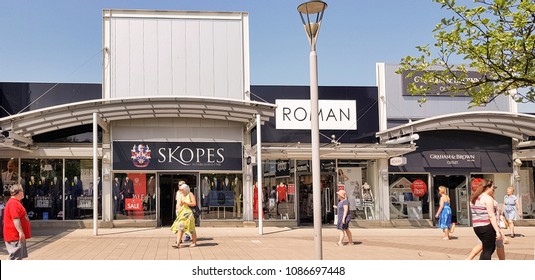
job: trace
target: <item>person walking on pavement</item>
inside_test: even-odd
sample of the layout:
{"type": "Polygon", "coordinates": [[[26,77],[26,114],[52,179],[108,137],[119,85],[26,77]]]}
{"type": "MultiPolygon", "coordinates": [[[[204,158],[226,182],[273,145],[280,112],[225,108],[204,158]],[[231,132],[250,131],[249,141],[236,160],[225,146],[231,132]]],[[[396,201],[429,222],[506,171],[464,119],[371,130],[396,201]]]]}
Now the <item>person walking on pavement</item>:
{"type": "MultiPolygon", "coordinates": [[[[507,243],[505,237],[501,231],[501,227],[500,232],[503,237],[504,237],[502,241],[502,239],[496,239],[496,252],[499,260],[505,260],[505,250],[504,243],[506,244],[507,243]]],[[[466,260],[473,260],[477,254],[479,254],[483,249],[482,243],[480,241],[478,244],[474,246],[472,250],[466,260]]],[[[500,215],[499,210],[499,206],[498,202],[494,199],[494,209],[497,219],[499,219],[500,215]]],[[[495,192],[493,187],[493,191],[490,195],[494,198],[494,194],[495,192]]]]}
{"type": "Polygon", "coordinates": [[[177,214],[177,217],[171,227],[171,231],[175,233],[177,237],[175,244],[171,246],[176,249],[180,248],[181,241],[184,233],[190,234],[192,239],[190,247],[195,247],[197,246],[196,242],[197,238],[195,228],[195,219],[191,207],[196,207],[196,200],[194,195],[190,192],[190,188],[187,184],[183,184],[179,186],[179,190],[183,196],[179,202],[179,210],[177,214]]]}
{"type": "MultiPolygon", "coordinates": [[[[176,193],[175,200],[176,200],[175,213],[178,218],[178,213],[181,207],[180,204],[181,199],[182,201],[183,196],[180,190],[180,186],[183,184],[185,184],[185,181],[181,180],[178,183],[179,188],[176,193]]],[[[185,242],[190,241],[191,241],[191,238],[189,234],[187,233],[186,232],[184,239],[185,242]]]]}
{"type": "Polygon", "coordinates": [[[438,227],[443,230],[444,234],[443,240],[450,240],[450,230],[452,215],[450,204],[450,197],[446,193],[447,190],[445,186],[439,186],[439,194],[441,195],[439,208],[434,218],[438,218],[438,227]]]}
{"type": "Polygon", "coordinates": [[[493,192],[495,187],[492,180],[482,180],[474,193],[470,197],[473,228],[475,233],[482,243],[483,249],[479,260],[491,260],[492,254],[494,253],[496,246],[496,239],[503,239],[499,228],[494,210],[494,200],[490,194],[493,192]]]}
{"type": "Polygon", "coordinates": [[[339,240],[337,243],[337,246],[344,246],[343,241],[345,234],[348,237],[349,245],[353,245],[352,233],[349,229],[349,222],[351,221],[351,217],[349,213],[349,202],[347,198],[346,191],[344,190],[339,190],[337,193],[339,201],[337,206],[335,205],[332,206],[338,210],[337,219],[337,229],[340,231],[339,240]]]}
{"type": "Polygon", "coordinates": [[[18,184],[14,184],[10,188],[11,197],[8,201],[4,209],[4,223],[3,232],[6,248],[8,252],[8,260],[21,260],[28,257],[26,241],[27,239],[31,238],[31,225],[25,209],[20,201],[24,198],[24,193],[22,185],[18,184]]]}
{"type": "Polygon", "coordinates": [[[519,207],[517,195],[516,197],[514,194],[515,189],[511,186],[507,188],[507,195],[504,196],[504,200],[503,204],[504,214],[507,224],[508,222],[508,227],[510,231],[510,237],[513,238],[515,237],[514,221],[516,221],[518,217],[518,211],[519,207]]]}

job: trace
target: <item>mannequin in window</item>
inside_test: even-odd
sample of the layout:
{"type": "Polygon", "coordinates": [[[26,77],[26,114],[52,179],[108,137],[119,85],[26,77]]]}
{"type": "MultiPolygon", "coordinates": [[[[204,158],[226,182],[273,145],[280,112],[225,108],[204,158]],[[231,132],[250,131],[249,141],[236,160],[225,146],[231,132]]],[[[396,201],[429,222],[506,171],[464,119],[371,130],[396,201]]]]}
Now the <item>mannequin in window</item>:
{"type": "Polygon", "coordinates": [[[205,207],[208,206],[209,197],[209,193],[210,185],[209,179],[206,175],[202,180],[201,185],[201,206],[205,207]]]}
{"type": "Polygon", "coordinates": [[[231,191],[232,189],[230,183],[230,181],[228,177],[225,177],[224,182],[223,190],[227,191],[231,191]]]}
{"type": "MultiPolygon", "coordinates": [[[[35,176],[32,175],[26,186],[24,193],[26,199],[25,199],[27,204],[25,205],[24,205],[27,211],[32,213],[33,214],[35,203],[35,197],[37,193],[37,183],[35,179],[35,176]]],[[[28,215],[31,216],[33,215],[28,215]]]]}
{"type": "Polygon", "coordinates": [[[51,183],[50,184],[50,190],[49,195],[51,196],[52,200],[52,217],[58,217],[59,210],[60,211],[62,211],[62,204],[63,206],[62,199],[62,187],[60,182],[57,177],[54,177],[51,183]]]}
{"type": "Polygon", "coordinates": [[[123,184],[123,189],[125,198],[133,198],[134,192],[134,186],[133,181],[131,181],[129,177],[126,177],[126,178],[123,184]]]}
{"type": "Polygon", "coordinates": [[[373,202],[374,200],[373,194],[371,188],[368,184],[369,183],[365,182],[362,187],[362,197],[364,202],[373,202]]]}
{"type": "Polygon", "coordinates": [[[150,176],[150,177],[147,183],[147,195],[151,197],[155,195],[155,183],[154,176],[150,176]]]}
{"type": "Polygon", "coordinates": [[[277,195],[277,201],[279,202],[283,202],[287,201],[287,186],[281,181],[277,187],[276,189],[277,195]]]}
{"type": "Polygon", "coordinates": [[[87,196],[91,196],[92,198],[94,190],[94,186],[93,182],[90,182],[89,188],[86,191],[87,196]]]}
{"type": "Polygon", "coordinates": [[[50,186],[51,184],[50,179],[45,178],[47,177],[42,176],[41,179],[42,191],[42,195],[47,196],[50,194],[50,186]]]}
{"type": "Polygon", "coordinates": [[[212,190],[219,190],[217,191],[221,190],[220,187],[220,185],[218,183],[217,177],[214,177],[213,179],[212,186],[212,190]]]}
{"type": "Polygon", "coordinates": [[[235,210],[237,214],[238,218],[241,217],[241,202],[242,196],[241,191],[242,193],[241,183],[240,185],[238,176],[235,176],[235,177],[231,184],[234,191],[234,206],[236,210],[235,210]]]}
{"type": "Polygon", "coordinates": [[[120,209],[120,204],[121,198],[120,187],[121,185],[119,180],[118,177],[115,177],[113,182],[112,185],[112,193],[114,205],[114,213],[115,215],[119,213],[120,209]]]}
{"type": "Polygon", "coordinates": [[[82,196],[83,194],[83,185],[81,180],[80,179],[79,181],[77,176],[74,176],[72,184],[71,184],[73,188],[73,195],[76,197],[82,196]]]}
{"type": "MultiPolygon", "coordinates": [[[[77,208],[77,201],[79,198],[80,197],[84,195],[84,191],[82,181],[77,178],[79,177],[75,176],[73,178],[73,182],[71,182],[71,186],[73,190],[73,196],[74,196],[71,202],[72,206],[77,208]]],[[[80,212],[79,210],[72,214],[74,214],[74,218],[79,218],[80,214],[80,212]]]]}
{"type": "Polygon", "coordinates": [[[73,183],[67,178],[64,179],[65,194],[64,201],[65,199],[65,204],[64,215],[65,219],[73,219],[74,217],[74,213],[73,209],[76,205],[75,204],[75,197],[72,195],[74,194],[73,183]]]}
{"type": "Polygon", "coordinates": [[[102,195],[102,184],[101,179],[99,176],[97,179],[97,183],[98,197],[100,198],[102,195]]]}
{"type": "MultiPolygon", "coordinates": [[[[130,199],[133,198],[134,194],[134,188],[133,181],[131,181],[129,177],[126,177],[124,182],[123,183],[123,188],[124,198],[126,202],[126,199],[130,199]]],[[[130,211],[126,211],[126,215],[129,216],[131,215],[130,211]]]]}

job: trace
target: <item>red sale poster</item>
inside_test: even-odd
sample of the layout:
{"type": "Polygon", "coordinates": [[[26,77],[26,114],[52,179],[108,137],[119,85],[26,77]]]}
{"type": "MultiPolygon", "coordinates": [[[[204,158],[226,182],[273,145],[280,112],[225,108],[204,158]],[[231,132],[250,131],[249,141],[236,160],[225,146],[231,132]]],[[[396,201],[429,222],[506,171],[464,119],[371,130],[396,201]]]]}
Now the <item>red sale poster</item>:
{"type": "MultiPolygon", "coordinates": [[[[134,218],[139,219],[143,219],[144,215],[142,203],[144,196],[146,196],[146,174],[142,173],[129,173],[128,176],[133,182],[134,188],[134,196],[131,202],[131,208],[125,210],[132,210],[134,214],[134,218]]],[[[125,209],[127,206],[127,202],[125,199],[125,209]]]]}

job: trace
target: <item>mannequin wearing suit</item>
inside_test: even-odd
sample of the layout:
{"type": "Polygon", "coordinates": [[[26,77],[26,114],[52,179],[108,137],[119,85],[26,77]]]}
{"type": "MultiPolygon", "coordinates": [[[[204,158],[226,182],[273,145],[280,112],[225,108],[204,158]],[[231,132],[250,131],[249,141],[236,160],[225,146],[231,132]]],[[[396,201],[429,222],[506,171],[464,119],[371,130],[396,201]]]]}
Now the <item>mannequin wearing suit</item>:
{"type": "Polygon", "coordinates": [[[208,200],[210,188],[210,184],[209,180],[207,176],[205,176],[202,181],[201,184],[201,195],[202,193],[201,201],[201,205],[204,207],[208,206],[208,200]]]}
{"type": "Polygon", "coordinates": [[[123,184],[123,189],[125,198],[133,198],[134,192],[134,188],[133,181],[131,181],[129,177],[126,177],[126,178],[123,184]]]}
{"type": "Polygon", "coordinates": [[[120,187],[121,185],[119,180],[116,176],[112,184],[112,191],[114,206],[114,213],[115,215],[119,213],[121,209],[120,208],[121,194],[120,187]]]}
{"type": "Polygon", "coordinates": [[[77,176],[74,176],[72,184],[73,190],[74,193],[73,193],[75,197],[78,197],[83,195],[83,185],[81,180],[80,179],[79,181],[77,176]]]}
{"type": "Polygon", "coordinates": [[[35,208],[35,197],[37,193],[37,183],[35,179],[35,176],[31,176],[29,182],[28,182],[24,193],[25,195],[27,205],[24,205],[28,212],[33,212],[35,208]]]}
{"type": "MultiPolygon", "coordinates": [[[[133,181],[131,181],[129,177],[126,177],[124,182],[123,183],[123,188],[124,198],[125,200],[128,198],[133,198],[134,194],[134,188],[133,181]]],[[[126,211],[126,215],[130,215],[129,211],[126,211]]]]}
{"type": "Polygon", "coordinates": [[[50,194],[51,180],[44,177],[42,177],[42,187],[43,195],[45,196],[49,196],[50,194]]]}
{"type": "Polygon", "coordinates": [[[155,181],[154,176],[150,176],[149,180],[147,184],[147,190],[148,200],[147,198],[148,206],[148,210],[151,211],[155,210],[155,189],[156,189],[155,185],[155,181]]]}
{"type": "Polygon", "coordinates": [[[102,182],[100,177],[97,178],[97,183],[98,197],[100,198],[102,195],[102,182]]]}
{"type": "Polygon", "coordinates": [[[65,192],[64,201],[65,199],[65,204],[64,215],[65,219],[74,219],[74,207],[76,206],[75,201],[75,197],[73,197],[73,182],[70,182],[68,178],[64,179],[65,192]]]}
{"type": "Polygon", "coordinates": [[[62,187],[57,177],[54,177],[51,183],[50,184],[50,190],[49,195],[51,196],[52,202],[52,212],[51,210],[52,216],[50,217],[57,217],[58,212],[62,210],[62,187]]]}
{"type": "Polygon", "coordinates": [[[235,210],[237,214],[238,218],[241,217],[241,195],[242,189],[240,180],[239,180],[238,176],[236,176],[233,181],[232,184],[232,186],[234,190],[234,204],[235,210]]]}

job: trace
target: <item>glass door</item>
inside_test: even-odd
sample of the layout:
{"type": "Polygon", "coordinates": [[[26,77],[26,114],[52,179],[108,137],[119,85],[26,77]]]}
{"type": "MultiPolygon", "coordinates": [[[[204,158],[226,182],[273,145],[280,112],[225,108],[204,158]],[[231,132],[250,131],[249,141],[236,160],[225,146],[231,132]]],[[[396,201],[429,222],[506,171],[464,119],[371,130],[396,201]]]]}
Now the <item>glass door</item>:
{"type": "MultiPolygon", "coordinates": [[[[469,225],[468,216],[469,218],[468,197],[468,193],[466,187],[467,176],[463,175],[433,175],[433,197],[434,207],[432,213],[435,213],[439,209],[440,196],[438,190],[439,186],[444,186],[447,188],[450,199],[450,206],[452,210],[452,223],[464,225],[469,225]]],[[[439,221],[434,218],[434,214],[433,215],[432,215],[435,224],[439,221]]]]}
{"type": "Polygon", "coordinates": [[[170,226],[173,222],[176,217],[176,194],[178,190],[178,181],[184,181],[190,188],[191,192],[196,193],[198,181],[197,178],[199,177],[195,174],[179,174],[160,173],[158,176],[160,200],[159,206],[159,222],[161,226],[170,226]]]}

